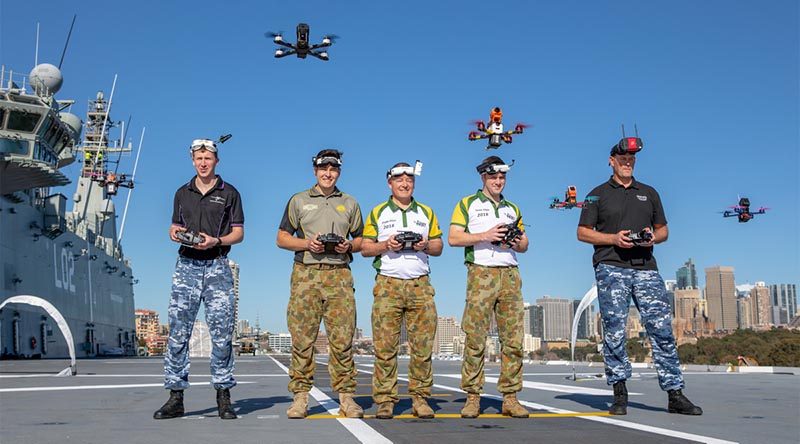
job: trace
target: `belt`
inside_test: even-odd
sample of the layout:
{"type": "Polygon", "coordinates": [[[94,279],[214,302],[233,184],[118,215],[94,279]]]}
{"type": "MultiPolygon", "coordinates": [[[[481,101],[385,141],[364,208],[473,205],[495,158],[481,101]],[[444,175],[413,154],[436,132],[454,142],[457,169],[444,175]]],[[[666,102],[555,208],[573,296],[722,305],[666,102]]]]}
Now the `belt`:
{"type": "Polygon", "coordinates": [[[518,266],[517,265],[513,265],[501,266],[502,265],[495,266],[491,266],[483,265],[472,263],[467,263],[467,266],[471,266],[487,268],[500,269],[511,269],[518,268],[518,266]]]}
{"type": "Polygon", "coordinates": [[[299,266],[310,268],[325,270],[350,268],[348,264],[326,264],[322,263],[312,264],[307,264],[296,262],[295,264],[299,266]]]}

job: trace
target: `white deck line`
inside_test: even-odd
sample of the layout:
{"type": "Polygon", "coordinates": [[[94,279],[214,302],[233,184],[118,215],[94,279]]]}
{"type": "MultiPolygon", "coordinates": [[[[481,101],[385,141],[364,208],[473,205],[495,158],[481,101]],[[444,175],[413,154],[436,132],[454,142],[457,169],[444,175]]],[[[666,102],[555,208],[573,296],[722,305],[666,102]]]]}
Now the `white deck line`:
{"type": "MultiPolygon", "coordinates": [[[[79,390],[107,389],[126,388],[164,387],[163,381],[162,383],[142,384],[101,385],[79,386],[65,386],[43,387],[31,387],[9,388],[0,389],[0,393],[27,392],[52,391],[79,390]]],[[[211,385],[211,382],[198,382],[190,384],[193,386],[211,385]]],[[[248,384],[253,382],[238,382],[238,384],[248,384]]]]}
{"type": "MultiPolygon", "coordinates": [[[[337,421],[343,425],[354,437],[362,443],[369,444],[391,444],[392,442],[360,419],[350,418],[337,418],[337,421]]],[[[310,395],[332,415],[338,415],[338,406],[340,405],[316,387],[311,388],[310,395]]],[[[273,356],[268,355],[270,359],[284,371],[288,374],[290,370],[278,361],[273,356]]]]}

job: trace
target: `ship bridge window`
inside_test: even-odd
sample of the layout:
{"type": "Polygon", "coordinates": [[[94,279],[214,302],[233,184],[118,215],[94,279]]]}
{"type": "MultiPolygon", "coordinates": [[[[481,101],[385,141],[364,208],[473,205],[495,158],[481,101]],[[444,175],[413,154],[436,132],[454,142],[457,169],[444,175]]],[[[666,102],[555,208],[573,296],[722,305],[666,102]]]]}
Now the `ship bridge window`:
{"type": "Polygon", "coordinates": [[[54,125],[54,120],[50,118],[47,119],[46,118],[40,127],[39,130],[37,134],[39,138],[40,139],[44,138],[54,125]]]}
{"type": "Polygon", "coordinates": [[[32,132],[42,116],[41,114],[27,112],[25,111],[11,111],[8,118],[7,129],[13,131],[28,132],[32,132]]]}
{"type": "Polygon", "coordinates": [[[15,140],[3,138],[0,138],[0,153],[5,153],[27,155],[29,151],[29,142],[25,140],[15,140]]]}
{"type": "Polygon", "coordinates": [[[41,143],[36,143],[34,149],[34,153],[33,157],[34,159],[43,161],[50,164],[55,164],[57,160],[56,155],[47,147],[41,143]]]}

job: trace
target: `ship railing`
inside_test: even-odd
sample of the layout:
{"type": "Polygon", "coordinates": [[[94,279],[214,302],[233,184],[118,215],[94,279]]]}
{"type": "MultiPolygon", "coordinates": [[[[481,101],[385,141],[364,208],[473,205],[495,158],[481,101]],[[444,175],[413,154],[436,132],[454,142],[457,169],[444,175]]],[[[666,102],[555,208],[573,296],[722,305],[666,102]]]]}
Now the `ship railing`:
{"type": "Polygon", "coordinates": [[[0,68],[0,91],[15,91],[24,94],[29,83],[27,75],[8,69],[3,64],[0,68]]]}

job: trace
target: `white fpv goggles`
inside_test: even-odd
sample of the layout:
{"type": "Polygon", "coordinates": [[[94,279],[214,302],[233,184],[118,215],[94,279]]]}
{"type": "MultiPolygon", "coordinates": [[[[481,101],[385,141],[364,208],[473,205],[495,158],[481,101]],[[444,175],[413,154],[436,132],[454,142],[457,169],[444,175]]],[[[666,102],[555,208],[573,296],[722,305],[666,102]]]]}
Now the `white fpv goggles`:
{"type": "Polygon", "coordinates": [[[190,153],[200,150],[204,149],[214,153],[218,151],[217,147],[217,143],[223,144],[233,136],[231,134],[221,135],[217,142],[209,139],[194,139],[190,147],[190,153]]]}
{"type": "Polygon", "coordinates": [[[204,149],[214,153],[218,152],[217,151],[217,147],[216,142],[208,139],[195,139],[190,146],[190,152],[192,153],[196,151],[204,149]]]}
{"type": "MultiPolygon", "coordinates": [[[[338,168],[342,166],[343,162],[340,157],[337,157],[332,155],[324,155],[326,156],[316,157],[316,156],[312,158],[312,163],[314,167],[320,167],[326,165],[331,165],[338,168]]],[[[341,156],[342,153],[339,153],[339,156],[341,156]]]]}
{"type": "Polygon", "coordinates": [[[480,174],[487,174],[492,175],[498,173],[506,173],[510,170],[513,165],[515,161],[513,159],[510,164],[484,163],[483,163],[476,167],[477,172],[480,174]]]}
{"type": "Polygon", "coordinates": [[[416,160],[414,167],[408,166],[399,166],[389,169],[386,174],[388,178],[392,177],[397,177],[402,175],[415,176],[420,176],[422,171],[423,164],[420,160],[416,160]]]}

